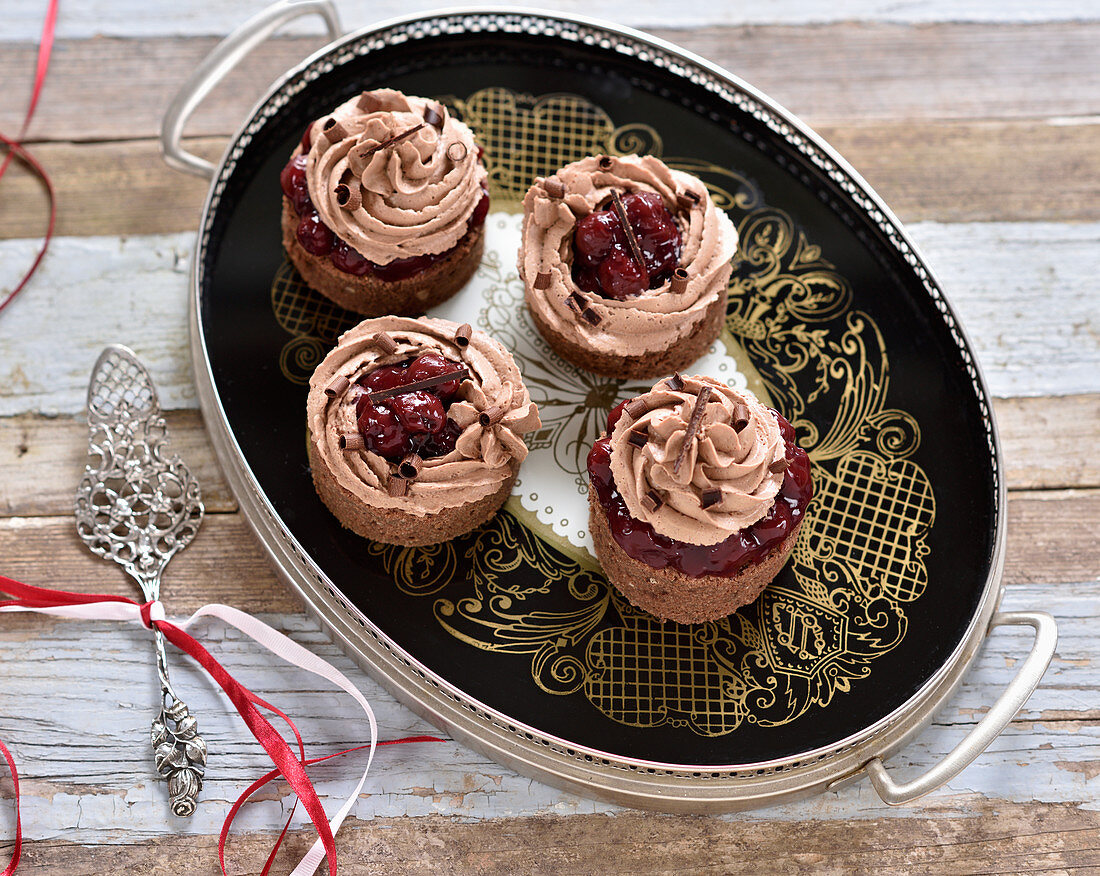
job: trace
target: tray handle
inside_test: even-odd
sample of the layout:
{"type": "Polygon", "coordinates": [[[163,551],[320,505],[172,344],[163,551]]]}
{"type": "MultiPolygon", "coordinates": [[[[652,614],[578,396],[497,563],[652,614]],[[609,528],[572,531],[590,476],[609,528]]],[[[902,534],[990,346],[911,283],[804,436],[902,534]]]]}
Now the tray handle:
{"type": "Polygon", "coordinates": [[[1039,611],[997,612],[991,619],[989,629],[1005,625],[1027,625],[1036,631],[1031,651],[1014,678],[990,710],[957,746],[930,770],[910,782],[898,783],[891,778],[880,758],[874,758],[864,768],[880,798],[888,805],[904,805],[940,787],[959,773],[991,744],[1021,708],[1037,686],[1050,663],[1057,645],[1057,627],[1050,613],[1039,611]]]}
{"type": "Polygon", "coordinates": [[[197,67],[175,96],[164,115],[161,128],[160,141],[163,158],[171,168],[209,178],[213,177],[216,167],[210,162],[186,151],[181,144],[183,129],[193,112],[218,82],[248,54],[267,39],[277,29],[291,20],[309,14],[318,14],[325,22],[330,40],[336,40],[342,32],[336,10],[331,0],[280,0],[251,18],[220,42],[197,67]]]}

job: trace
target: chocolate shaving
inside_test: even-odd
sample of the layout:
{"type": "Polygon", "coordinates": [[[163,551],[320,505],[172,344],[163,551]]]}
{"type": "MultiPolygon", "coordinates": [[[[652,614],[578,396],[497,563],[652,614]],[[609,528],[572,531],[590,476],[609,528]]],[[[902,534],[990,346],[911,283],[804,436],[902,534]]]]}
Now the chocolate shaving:
{"type": "Polygon", "coordinates": [[[368,400],[372,405],[392,397],[431,388],[451,381],[464,379],[470,375],[465,366],[460,366],[456,370],[399,386],[377,391],[367,394],[368,400]]]}
{"type": "Polygon", "coordinates": [[[731,424],[735,432],[739,433],[748,425],[750,418],[750,412],[747,406],[741,402],[735,405],[732,416],[731,424]]]}
{"type": "Polygon", "coordinates": [[[503,408],[499,406],[493,406],[481,412],[478,417],[480,425],[487,428],[498,423],[503,419],[505,412],[503,408]]]}
{"type": "Polygon", "coordinates": [[[632,420],[636,421],[649,410],[648,406],[644,399],[639,397],[632,400],[624,406],[623,410],[630,416],[632,420]]]}
{"type": "Polygon", "coordinates": [[[647,512],[652,513],[663,505],[663,501],[659,495],[655,490],[651,490],[641,499],[641,505],[647,512]]]}
{"type": "Polygon", "coordinates": [[[382,102],[372,91],[364,91],[360,96],[357,102],[357,108],[366,113],[372,113],[378,111],[382,108],[382,102]]]}
{"type": "Polygon", "coordinates": [[[628,443],[636,447],[644,447],[648,442],[648,432],[638,429],[632,429],[628,436],[628,443]]]}
{"type": "Polygon", "coordinates": [[[359,433],[350,433],[339,436],[338,443],[340,449],[351,451],[360,450],[365,447],[365,442],[363,436],[359,433]]]}
{"type": "Polygon", "coordinates": [[[322,132],[326,139],[331,143],[335,143],[346,138],[349,134],[342,124],[334,118],[331,117],[324,122],[322,128],[322,132]]]}
{"type": "Polygon", "coordinates": [[[359,185],[349,186],[345,184],[339,184],[335,190],[335,195],[338,205],[345,210],[352,211],[356,210],[361,206],[362,200],[361,190],[359,185]]]}
{"type": "Polygon", "coordinates": [[[720,489],[714,488],[702,491],[700,498],[700,504],[703,509],[707,509],[722,502],[722,493],[720,489]]]}
{"type": "Polygon", "coordinates": [[[551,284],[552,274],[547,271],[539,271],[537,274],[533,283],[533,288],[540,290],[546,290],[551,284]]]}
{"type": "MultiPolygon", "coordinates": [[[[687,456],[690,446],[694,440],[705,411],[706,404],[711,393],[711,386],[704,383],[698,395],[687,426],[682,447],[673,467],[673,474],[678,475],[680,469],[687,456]]],[[[678,373],[674,376],[679,377],[678,373]]]]}
{"type": "Polygon", "coordinates": [[[335,398],[343,395],[349,387],[350,383],[345,375],[337,375],[324,390],[325,395],[329,398],[335,398]]]}
{"type": "Polygon", "coordinates": [[[414,479],[420,472],[424,461],[417,453],[409,453],[401,462],[398,467],[398,471],[401,477],[410,480],[414,479]]]}
{"type": "Polygon", "coordinates": [[[389,334],[384,331],[380,331],[373,336],[373,343],[387,355],[395,352],[398,348],[398,344],[389,334]]]}
{"type": "Polygon", "coordinates": [[[458,347],[465,347],[469,344],[473,330],[471,325],[467,323],[459,326],[455,333],[454,342],[458,347]]]}
{"type": "Polygon", "coordinates": [[[613,163],[611,157],[605,155],[600,157],[598,161],[598,165],[601,169],[606,170],[610,169],[613,163]]]}
{"type": "Polygon", "coordinates": [[[670,291],[675,294],[682,294],[685,290],[689,280],[689,276],[686,270],[682,268],[678,268],[674,270],[671,278],[670,291]]]}
{"type": "Polygon", "coordinates": [[[697,193],[690,191],[686,191],[677,195],[677,204],[683,211],[690,211],[700,203],[700,198],[697,193]]]}
{"type": "Polygon", "coordinates": [[[773,461],[768,467],[770,472],[775,473],[783,472],[789,468],[790,462],[784,457],[773,461]]]}
{"type": "Polygon", "coordinates": [[[444,120],[443,116],[438,107],[434,105],[428,105],[425,110],[423,118],[426,124],[436,128],[441,128],[444,120]]]}
{"type": "Polygon", "coordinates": [[[458,163],[464,160],[468,153],[467,147],[462,142],[456,142],[449,145],[447,149],[447,155],[453,162],[458,163]]]}
{"type": "Polygon", "coordinates": [[[393,136],[360,153],[362,158],[366,158],[381,150],[387,149],[401,141],[404,140],[425,127],[424,123],[420,123],[409,129],[399,134],[393,136]]]}
{"type": "Polygon", "coordinates": [[[672,376],[666,379],[666,382],[669,388],[674,391],[683,391],[684,387],[683,379],[679,372],[675,372],[672,376]]]}
{"type": "Polygon", "coordinates": [[[576,298],[571,294],[565,301],[567,307],[574,312],[575,315],[579,316],[583,309],[582,304],[579,304],[576,298]]]}
{"type": "Polygon", "coordinates": [[[552,176],[544,180],[543,185],[543,189],[551,198],[560,199],[564,197],[565,193],[565,185],[556,177],[552,176]]]}
{"type": "Polygon", "coordinates": [[[612,202],[614,210],[619,219],[628,242],[634,261],[643,273],[648,273],[646,267],[643,253],[634,231],[628,219],[620,194],[617,190],[612,190],[612,202]]]}
{"type": "Polygon", "coordinates": [[[602,321],[602,317],[591,307],[586,307],[581,314],[582,318],[592,326],[597,326],[602,321]]]}
{"type": "Polygon", "coordinates": [[[406,478],[390,476],[387,486],[387,492],[392,497],[402,497],[406,495],[408,491],[409,482],[406,478]]]}

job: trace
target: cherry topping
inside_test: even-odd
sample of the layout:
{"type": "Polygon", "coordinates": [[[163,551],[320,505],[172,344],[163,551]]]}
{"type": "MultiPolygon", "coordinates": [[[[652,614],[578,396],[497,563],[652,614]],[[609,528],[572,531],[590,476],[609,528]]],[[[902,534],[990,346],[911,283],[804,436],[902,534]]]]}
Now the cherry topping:
{"type": "Polygon", "coordinates": [[[442,430],[446,421],[446,412],[442,402],[430,392],[425,390],[402,394],[387,400],[387,404],[393,410],[401,424],[410,434],[418,435],[438,432],[442,430]]]}
{"type": "Polygon", "coordinates": [[[363,437],[367,449],[393,461],[399,460],[410,452],[412,445],[409,434],[393,411],[384,405],[371,405],[369,402],[362,406],[357,419],[358,428],[363,437]]]}
{"type": "Polygon", "coordinates": [[[439,257],[428,255],[421,255],[392,261],[385,265],[372,264],[372,269],[375,275],[386,281],[394,281],[408,278],[428,268],[437,261],[439,257]]]}
{"type": "Polygon", "coordinates": [[[454,450],[456,445],[457,438],[462,434],[462,430],[453,419],[448,418],[444,426],[439,432],[427,435],[422,441],[419,452],[422,457],[427,458],[444,455],[454,450]]]}
{"type": "Polygon", "coordinates": [[[308,253],[317,256],[327,255],[334,249],[335,237],[333,233],[321,220],[317,212],[309,212],[301,218],[297,230],[297,240],[308,253]]]}
{"type": "Polygon", "coordinates": [[[489,193],[487,187],[482,186],[483,193],[481,198],[475,208],[468,223],[468,228],[476,228],[483,224],[489,211],[490,205],[489,193]]]}
{"type": "Polygon", "coordinates": [[[301,141],[302,153],[308,152],[311,146],[311,132],[313,123],[311,121],[305,128],[301,141]]]}
{"type": "MultiPolygon", "coordinates": [[[[427,379],[455,372],[463,366],[444,358],[441,354],[433,352],[427,352],[422,354],[407,367],[407,382],[413,382],[427,379]]],[[[457,379],[439,384],[431,389],[442,402],[450,401],[458,392],[461,380],[457,379]]]]}
{"type": "Polygon", "coordinates": [[[306,157],[303,153],[292,158],[284,167],[280,175],[280,180],[282,191],[291,202],[296,213],[300,216],[306,215],[313,210],[313,205],[309,195],[306,179],[306,157]]]}
{"type": "Polygon", "coordinates": [[[372,271],[372,263],[344,241],[338,239],[330,256],[331,263],[338,269],[354,276],[364,276],[372,271]]]}
{"type": "MultiPolygon", "coordinates": [[[[404,364],[399,366],[381,366],[363,377],[358,382],[368,393],[377,392],[405,385],[416,379],[409,376],[408,367],[404,364]]],[[[366,395],[360,397],[360,401],[366,398],[366,395]]]]}
{"type": "Polygon", "coordinates": [[[622,222],[612,209],[594,211],[577,223],[574,233],[574,254],[573,279],[581,289],[610,298],[622,300],[663,284],[678,266],[682,247],[680,231],[659,196],[652,192],[634,192],[621,197],[625,213],[643,256],[644,268],[635,261],[622,222]]]}

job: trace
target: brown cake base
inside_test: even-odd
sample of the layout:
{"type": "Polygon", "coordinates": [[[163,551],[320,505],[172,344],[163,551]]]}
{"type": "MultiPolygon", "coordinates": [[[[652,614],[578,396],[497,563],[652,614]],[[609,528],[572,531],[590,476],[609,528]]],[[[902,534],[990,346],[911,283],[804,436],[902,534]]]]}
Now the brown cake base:
{"type": "MultiPolygon", "coordinates": [[[[543,322],[535,308],[528,308],[537,329],[555,351],[568,361],[591,372],[606,376],[627,379],[635,379],[659,377],[684,369],[703,355],[719,335],[726,315],[727,299],[724,294],[705,310],[705,315],[692,333],[674,343],[670,349],[635,355],[612,355],[599,352],[579,344],[575,337],[560,333],[543,322]]],[[[623,338],[624,347],[629,344],[629,338],[623,338]]]]}
{"type": "Polygon", "coordinates": [[[363,537],[374,541],[407,546],[422,546],[444,542],[470,531],[491,518],[507,500],[516,478],[516,470],[502,483],[497,491],[471,503],[454,508],[448,508],[427,516],[413,515],[397,509],[374,507],[367,504],[340,484],[317,452],[311,439],[308,451],[314,485],[319,497],[344,527],[363,537]]]}
{"type": "Polygon", "coordinates": [[[589,490],[590,528],[598,558],[608,579],[632,604],[660,618],[681,623],[698,623],[722,618],[756,599],[779,572],[794,548],[801,522],[788,535],[784,540],[759,563],[750,565],[733,577],[710,576],[692,577],[674,569],[656,569],[629,556],[615,540],[610,530],[607,515],[595,496],[595,490],[589,490]]]}
{"type": "Polygon", "coordinates": [[[411,277],[388,281],[371,274],[359,277],[341,271],[332,264],[329,258],[311,255],[299,243],[296,232],[300,219],[289,200],[282,196],[282,242],[289,259],[309,286],[344,308],[368,316],[397,315],[415,316],[448,299],[468,282],[480,263],[484,248],[484,223],[465,235],[447,257],[411,277]]]}

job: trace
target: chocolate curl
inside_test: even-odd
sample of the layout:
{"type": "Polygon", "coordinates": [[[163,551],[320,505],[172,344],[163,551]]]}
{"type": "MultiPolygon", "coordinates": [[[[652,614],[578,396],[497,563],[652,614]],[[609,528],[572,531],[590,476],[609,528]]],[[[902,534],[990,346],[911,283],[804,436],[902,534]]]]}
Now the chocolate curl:
{"type": "Polygon", "coordinates": [[[322,132],[329,143],[336,143],[344,139],[348,136],[348,132],[341,123],[334,118],[330,118],[323,123],[322,132]]]}
{"type": "Polygon", "coordinates": [[[609,170],[612,166],[612,161],[611,157],[605,155],[599,158],[598,163],[599,168],[605,170],[609,170]]]}
{"type": "Polygon", "coordinates": [[[373,113],[381,110],[383,105],[381,100],[371,91],[364,91],[360,96],[356,105],[359,110],[366,113],[373,113]]]}
{"type": "Polygon", "coordinates": [[[351,433],[339,436],[338,443],[341,450],[351,451],[362,450],[365,446],[364,437],[359,433],[351,433]]]}
{"type": "Polygon", "coordinates": [[[408,480],[414,479],[420,472],[424,461],[417,453],[409,453],[401,462],[398,467],[398,472],[401,477],[408,480]]]}
{"type": "Polygon", "coordinates": [[[461,366],[456,370],[399,386],[368,393],[368,401],[372,404],[400,395],[426,389],[430,389],[441,384],[456,380],[462,380],[469,376],[469,372],[465,366],[461,366]]]}
{"type": "Polygon", "coordinates": [[[617,190],[612,190],[612,197],[613,208],[619,219],[628,242],[635,263],[643,272],[647,273],[644,257],[642,250],[627,216],[620,194],[617,190]]]}
{"type": "Polygon", "coordinates": [[[503,419],[505,412],[503,408],[499,406],[493,406],[480,413],[478,418],[481,426],[487,428],[498,423],[503,419]]]}
{"type": "Polygon", "coordinates": [[[532,285],[534,289],[541,290],[547,289],[551,284],[552,274],[548,271],[543,271],[539,270],[532,285]]]}
{"type": "Polygon", "coordinates": [[[339,184],[335,190],[335,195],[338,205],[343,209],[350,211],[355,211],[361,206],[362,202],[361,188],[358,184],[351,186],[344,184],[339,184]]]}
{"type": "Polygon", "coordinates": [[[652,513],[663,505],[663,501],[659,495],[655,490],[651,490],[641,499],[641,505],[647,512],[652,513]]]}
{"type": "Polygon", "coordinates": [[[350,386],[349,380],[343,375],[337,375],[324,390],[325,395],[329,398],[335,398],[343,395],[350,386]]]}
{"type": "Polygon", "coordinates": [[[586,307],[581,313],[581,317],[592,326],[597,326],[602,321],[602,317],[591,307],[586,307]]]}
{"type": "Polygon", "coordinates": [[[720,489],[712,488],[703,491],[700,497],[701,509],[707,509],[722,502],[722,493],[720,489]]]}
{"type": "Polygon", "coordinates": [[[640,397],[634,399],[624,406],[624,412],[628,414],[635,422],[649,410],[647,403],[640,397]]]}
{"type": "Polygon", "coordinates": [[[705,412],[705,407],[711,393],[711,388],[709,384],[704,384],[699,393],[685,432],[684,442],[673,468],[673,474],[678,475],[680,469],[687,456],[689,448],[694,440],[702,418],[705,412]]]}
{"type": "Polygon", "coordinates": [[[644,447],[648,442],[648,432],[638,429],[632,429],[628,436],[628,443],[639,448],[644,447]]]}
{"type": "Polygon", "coordinates": [[[741,402],[735,405],[732,416],[731,424],[736,433],[740,433],[748,425],[750,418],[750,412],[747,406],[741,402]]]}
{"type": "Polygon", "coordinates": [[[578,292],[574,291],[570,295],[566,300],[566,305],[578,316],[589,306],[586,298],[578,292]]]}
{"type": "Polygon", "coordinates": [[[677,205],[684,211],[689,212],[700,204],[700,198],[697,193],[690,191],[681,192],[677,197],[677,205]]]}
{"type": "Polygon", "coordinates": [[[674,391],[683,391],[684,387],[683,379],[679,372],[675,372],[672,376],[666,379],[666,382],[669,388],[674,391]]]}
{"type": "Polygon", "coordinates": [[[384,331],[380,331],[373,336],[372,340],[374,345],[380,349],[383,353],[388,355],[394,353],[398,348],[398,344],[389,334],[384,331]]]}
{"type": "Polygon", "coordinates": [[[682,294],[685,290],[689,280],[689,276],[686,270],[682,268],[678,268],[673,271],[670,287],[670,291],[675,294],[682,294]]]}
{"type": "Polygon", "coordinates": [[[473,330],[470,324],[466,323],[459,326],[456,330],[454,338],[454,343],[460,347],[465,347],[469,345],[473,330]]]}
{"type": "Polygon", "coordinates": [[[547,195],[555,199],[560,199],[564,197],[565,193],[565,186],[557,177],[553,176],[544,180],[543,184],[543,188],[547,195]]]}
{"type": "Polygon", "coordinates": [[[770,472],[775,473],[785,472],[789,467],[790,463],[785,457],[774,460],[768,467],[770,472]]]}
{"type": "Polygon", "coordinates": [[[403,497],[408,493],[409,481],[404,478],[391,476],[387,484],[387,492],[392,497],[403,497]]]}
{"type": "Polygon", "coordinates": [[[425,123],[440,130],[444,121],[444,117],[442,113],[442,108],[438,105],[433,105],[429,104],[426,108],[423,116],[425,123]]]}
{"type": "Polygon", "coordinates": [[[458,163],[462,161],[467,157],[468,151],[466,145],[460,142],[456,142],[449,145],[446,151],[447,156],[454,162],[458,163]]]}

